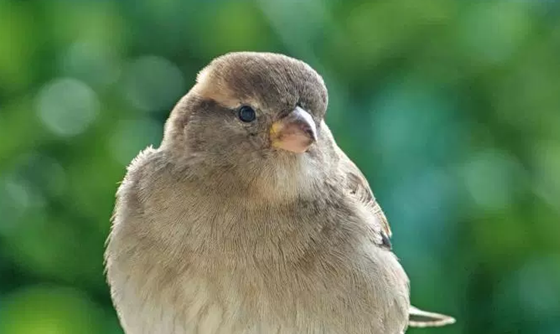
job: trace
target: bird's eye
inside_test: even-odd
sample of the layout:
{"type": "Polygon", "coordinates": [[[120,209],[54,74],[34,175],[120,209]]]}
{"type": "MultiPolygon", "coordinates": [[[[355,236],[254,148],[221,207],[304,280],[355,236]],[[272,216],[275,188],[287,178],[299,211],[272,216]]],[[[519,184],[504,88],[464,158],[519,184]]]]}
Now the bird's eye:
{"type": "Polygon", "coordinates": [[[241,121],[248,123],[254,121],[256,118],[256,114],[254,110],[254,109],[249,106],[241,106],[238,111],[238,116],[241,121]]]}

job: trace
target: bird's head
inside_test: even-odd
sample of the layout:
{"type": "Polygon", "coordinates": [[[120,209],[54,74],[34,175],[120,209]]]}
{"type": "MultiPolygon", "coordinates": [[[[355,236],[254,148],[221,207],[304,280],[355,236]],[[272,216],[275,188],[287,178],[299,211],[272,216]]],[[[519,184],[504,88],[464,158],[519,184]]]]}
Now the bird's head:
{"type": "Polygon", "coordinates": [[[186,154],[204,156],[207,160],[222,164],[241,166],[247,163],[253,163],[263,159],[273,163],[279,163],[283,160],[297,159],[298,155],[312,154],[316,147],[327,105],[327,90],[320,75],[304,62],[282,55],[269,53],[239,52],[230,53],[215,59],[199,73],[196,84],[186,96],[178,103],[166,125],[164,145],[172,145],[175,151],[182,151],[186,154]]]}
{"type": "Polygon", "coordinates": [[[327,90],[321,76],[306,63],[286,56],[272,53],[236,52],[216,58],[198,74],[196,85],[175,107],[166,125],[163,147],[171,147],[175,154],[188,156],[191,161],[198,160],[202,161],[205,169],[255,175],[260,170],[274,171],[285,174],[301,167],[303,161],[319,163],[324,153],[323,146],[330,145],[330,134],[323,123],[328,101],[327,90]]]}

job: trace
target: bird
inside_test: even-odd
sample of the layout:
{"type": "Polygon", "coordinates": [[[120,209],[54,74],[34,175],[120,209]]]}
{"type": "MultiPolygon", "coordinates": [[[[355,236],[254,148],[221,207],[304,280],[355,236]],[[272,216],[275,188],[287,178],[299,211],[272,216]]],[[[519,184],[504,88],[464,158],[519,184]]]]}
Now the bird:
{"type": "Polygon", "coordinates": [[[408,277],[391,248],[391,228],[363,173],[337,145],[325,121],[329,96],[323,78],[305,62],[282,54],[259,52],[232,52],[217,57],[199,72],[191,90],[177,102],[165,123],[163,138],[158,148],[147,147],[132,160],[117,191],[112,223],[105,251],[105,268],[112,299],[125,334],[161,333],[242,334],[294,333],[401,334],[410,326],[440,326],[455,322],[452,317],[420,310],[410,305],[408,277]]]}

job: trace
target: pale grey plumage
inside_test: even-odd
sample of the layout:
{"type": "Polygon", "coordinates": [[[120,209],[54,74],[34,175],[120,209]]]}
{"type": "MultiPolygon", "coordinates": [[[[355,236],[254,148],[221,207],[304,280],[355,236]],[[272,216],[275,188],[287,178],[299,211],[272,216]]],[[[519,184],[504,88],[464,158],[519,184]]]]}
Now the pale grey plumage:
{"type": "Polygon", "coordinates": [[[195,86],[175,107],[166,125],[164,141],[159,149],[147,148],[131,163],[126,176],[118,191],[112,230],[106,253],[107,272],[113,299],[126,334],[153,333],[401,333],[407,328],[410,302],[408,278],[388,246],[389,226],[365,179],[359,170],[338,147],[323,119],[327,104],[327,93],[321,77],[306,64],[285,56],[263,53],[233,53],[218,58],[202,71],[195,86]],[[271,147],[270,125],[291,111],[297,104],[306,109],[318,125],[316,142],[302,155],[271,147]],[[257,110],[258,121],[245,125],[237,119],[234,111],[240,104],[249,104],[257,110]]]}

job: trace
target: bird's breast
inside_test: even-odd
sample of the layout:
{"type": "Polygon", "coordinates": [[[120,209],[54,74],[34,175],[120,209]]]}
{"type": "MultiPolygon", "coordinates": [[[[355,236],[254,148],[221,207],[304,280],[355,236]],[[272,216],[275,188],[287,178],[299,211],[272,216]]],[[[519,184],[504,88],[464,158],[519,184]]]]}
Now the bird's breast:
{"type": "Polygon", "coordinates": [[[111,242],[122,246],[110,256],[108,273],[114,299],[127,334],[150,333],[329,333],[399,333],[406,326],[408,313],[408,283],[405,273],[392,253],[374,246],[360,218],[340,204],[330,203],[317,199],[306,199],[276,207],[253,207],[237,202],[223,202],[197,194],[183,193],[182,197],[166,195],[167,201],[143,210],[143,218],[118,216],[111,242]]]}

